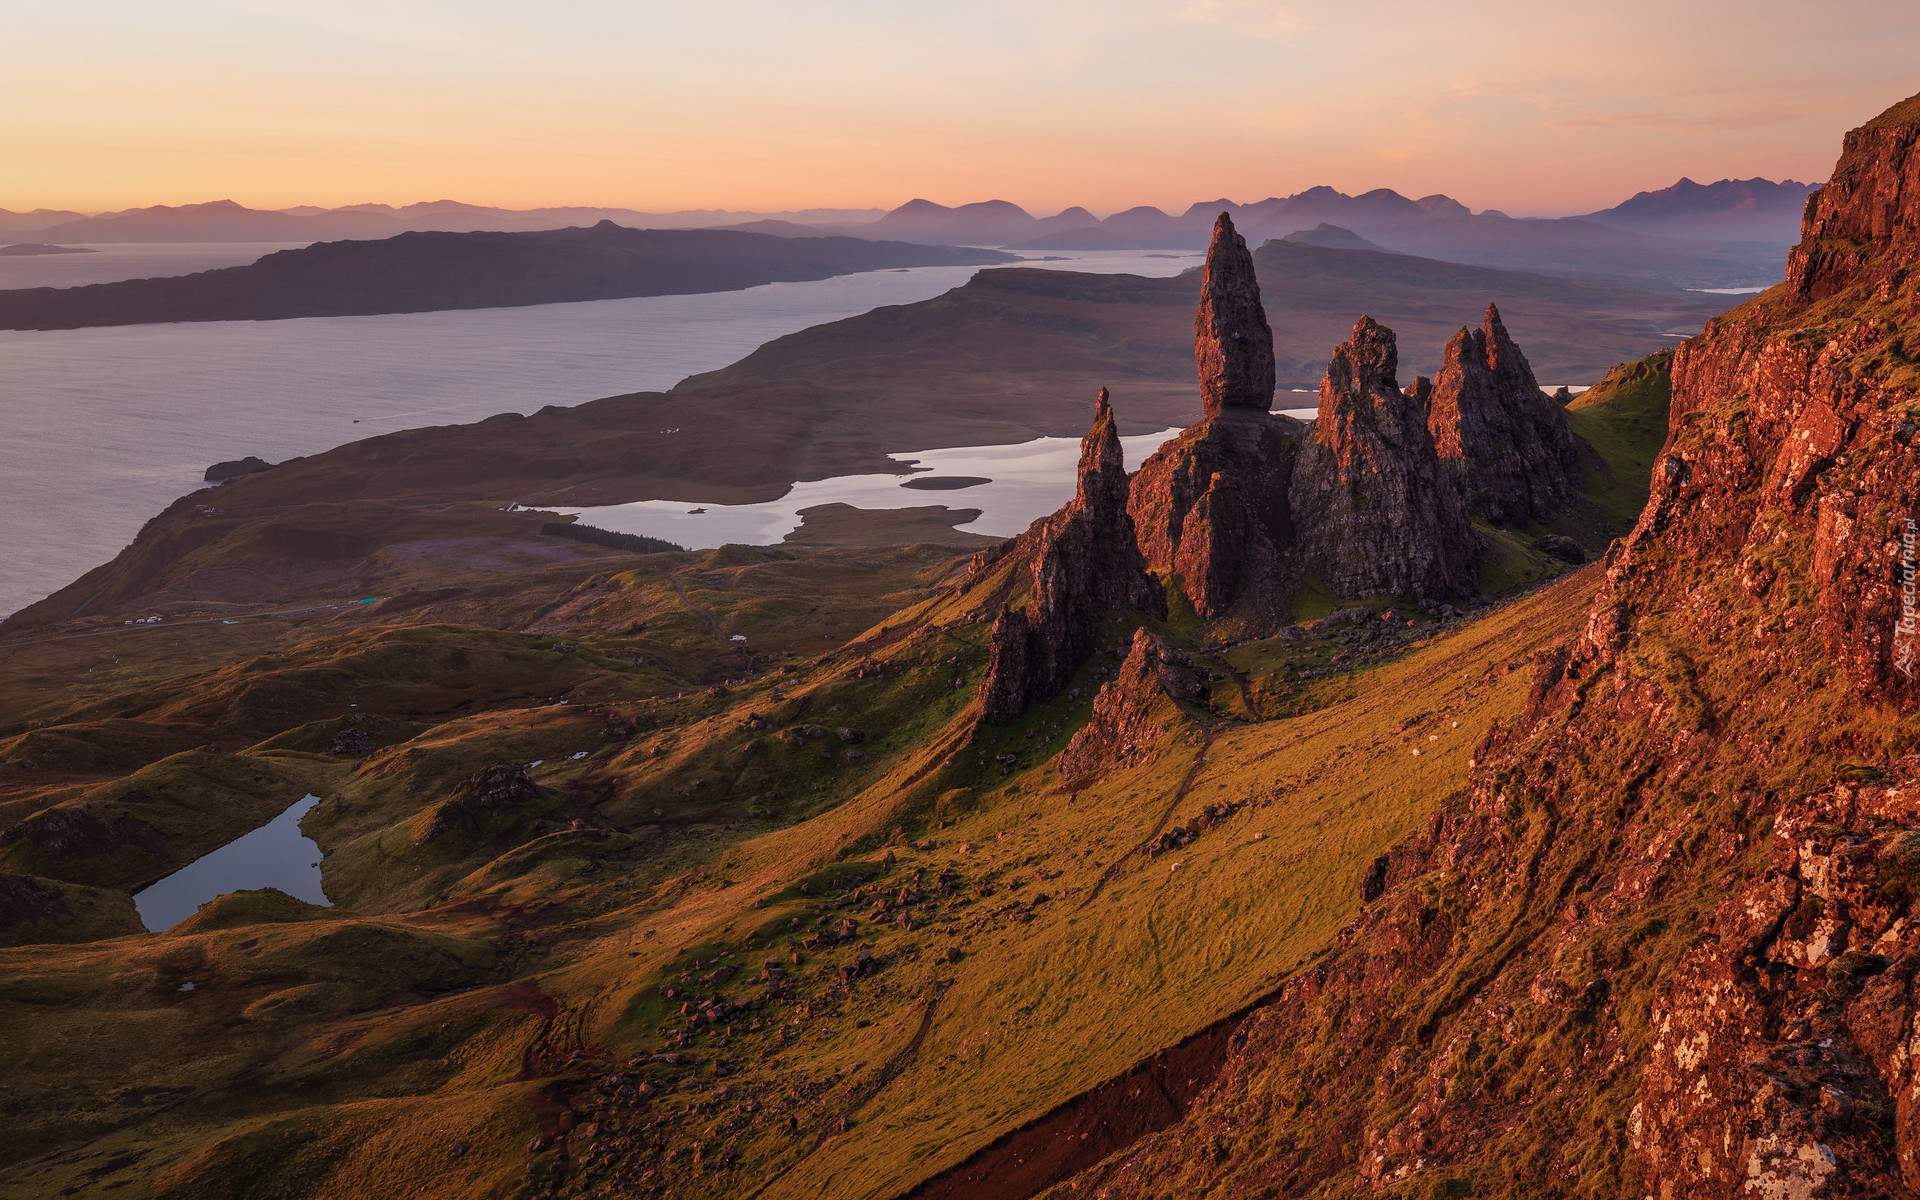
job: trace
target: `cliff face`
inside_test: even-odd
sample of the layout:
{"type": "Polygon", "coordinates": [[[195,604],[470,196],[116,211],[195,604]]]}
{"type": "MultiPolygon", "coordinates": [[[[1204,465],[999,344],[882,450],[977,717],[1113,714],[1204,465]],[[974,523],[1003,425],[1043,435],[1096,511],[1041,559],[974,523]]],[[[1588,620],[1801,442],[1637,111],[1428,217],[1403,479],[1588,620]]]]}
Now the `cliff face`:
{"type": "Polygon", "coordinates": [[[1920,105],[1910,100],[1846,135],[1842,156],[1831,180],[1809,198],[1802,227],[1802,242],[1789,255],[1787,284],[1800,298],[1822,300],[1858,283],[1885,281],[1920,257],[1920,114],[1920,105]]]}
{"type": "Polygon", "coordinates": [[[1542,392],[1523,353],[1509,335],[1494,305],[1489,304],[1481,330],[1462,329],[1447,345],[1442,368],[1426,397],[1427,423],[1439,456],[1452,472],[1471,515],[1498,523],[1545,522],[1569,503],[1579,485],[1578,448],[1564,409],[1542,392]]]}
{"type": "Polygon", "coordinates": [[[1295,470],[1290,500],[1300,538],[1300,565],[1337,595],[1352,597],[1391,592],[1423,602],[1465,596],[1474,590],[1477,549],[1460,496],[1439,460],[1420,401],[1401,392],[1396,376],[1399,356],[1392,331],[1363,316],[1349,341],[1336,348],[1321,387],[1318,421],[1295,470]]]}
{"type": "MultiPolygon", "coordinates": [[[[1834,180],[1813,204],[1794,279],[1711,325],[1676,354],[1671,428],[1641,520],[1581,582],[1595,589],[1580,636],[1539,653],[1527,707],[1480,742],[1466,784],[1367,877],[1362,911],[1331,949],[1237,1026],[1212,1087],[1177,1124],[1075,1180],[1075,1195],[1373,1194],[1810,1200],[1920,1194],[1920,907],[1920,696],[1911,596],[1913,530],[1920,521],[1919,385],[1905,349],[1920,343],[1910,237],[1920,210],[1898,154],[1920,135],[1920,97],[1852,135],[1834,180]],[[1836,229],[1858,244],[1837,257],[1828,243],[1836,229]]],[[[1329,371],[1331,395],[1386,395],[1380,353],[1348,353],[1353,388],[1329,371]]]]}
{"type": "Polygon", "coordinates": [[[1266,414],[1228,411],[1193,426],[1149,458],[1135,478],[1129,505],[1147,566],[1166,579],[1176,578],[1198,615],[1212,621],[1238,609],[1255,626],[1267,628],[1291,619],[1291,597],[1298,580],[1290,556],[1295,531],[1288,497],[1299,440],[1296,422],[1266,414]]]}
{"type": "Polygon", "coordinates": [[[990,663],[981,687],[984,720],[997,724],[1012,720],[1028,705],[1056,695],[1092,653],[1100,620],[1110,612],[1130,610],[1161,618],[1166,614],[1164,593],[1148,575],[1136,544],[1134,526],[1127,509],[1128,482],[1108,392],[1102,388],[1093,425],[1082,444],[1075,498],[1058,512],[1034,524],[1006,553],[1031,560],[1031,589],[1027,607],[1003,612],[993,628],[990,663]]]}

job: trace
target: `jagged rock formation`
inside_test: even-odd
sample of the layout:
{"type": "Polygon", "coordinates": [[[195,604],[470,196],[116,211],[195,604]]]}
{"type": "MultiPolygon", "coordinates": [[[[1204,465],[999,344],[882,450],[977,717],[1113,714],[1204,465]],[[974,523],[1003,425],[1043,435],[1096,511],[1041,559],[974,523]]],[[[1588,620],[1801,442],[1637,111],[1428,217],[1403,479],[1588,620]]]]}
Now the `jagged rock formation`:
{"type": "Polygon", "coordinates": [[[1508,334],[1495,305],[1489,303],[1481,330],[1461,329],[1446,347],[1443,365],[1428,397],[1419,395],[1421,379],[1409,394],[1426,401],[1428,427],[1440,458],[1450,468],[1471,515],[1498,523],[1545,522],[1562,509],[1580,486],[1577,444],[1563,407],[1543,394],[1523,353],[1508,334]]]}
{"type": "Polygon", "coordinates": [[[1204,706],[1210,689],[1193,662],[1153,632],[1143,628],[1136,630],[1130,649],[1115,678],[1102,686],[1095,699],[1089,722],[1077,731],[1056,760],[1062,781],[1069,787],[1082,787],[1122,765],[1136,765],[1139,755],[1149,750],[1153,741],[1167,731],[1161,717],[1164,700],[1204,706]]]}
{"type": "Polygon", "coordinates": [[[1272,341],[1250,255],[1225,213],[1217,222],[1208,255],[1196,325],[1196,359],[1206,417],[1149,457],[1134,480],[1129,505],[1145,561],[1156,574],[1178,588],[1201,617],[1214,621],[1238,607],[1254,626],[1270,627],[1290,619],[1295,578],[1289,559],[1293,530],[1288,498],[1300,426],[1295,421],[1269,415],[1274,385],[1272,341]]]}
{"type": "Polygon", "coordinates": [[[1402,392],[1397,381],[1398,351],[1392,331],[1363,316],[1349,341],[1336,348],[1321,386],[1318,419],[1294,470],[1290,498],[1301,567],[1336,595],[1352,597],[1389,592],[1426,603],[1464,596],[1474,591],[1477,550],[1464,508],[1450,476],[1441,465],[1419,399],[1402,392]]]}
{"type": "Polygon", "coordinates": [[[1007,552],[1031,560],[1031,591],[1027,606],[1002,612],[993,629],[988,669],[980,690],[983,719],[991,724],[1011,721],[1028,705],[1055,696],[1092,653],[1100,620],[1110,612],[1130,610],[1161,618],[1166,615],[1164,591],[1146,574],[1127,507],[1128,482],[1108,392],[1102,387],[1093,424],[1082,445],[1075,498],[1055,514],[1032,525],[1007,552]]]}
{"type": "Polygon", "coordinates": [[[1210,417],[1230,408],[1270,410],[1275,386],[1275,366],[1272,335],[1262,304],[1251,254],[1228,214],[1223,212],[1216,220],[1202,278],[1201,298],[1196,316],[1195,352],[1204,411],[1210,417]]]}
{"type": "Polygon", "coordinates": [[[1291,619],[1291,597],[1297,580],[1289,555],[1295,534],[1288,497],[1299,440],[1298,422],[1264,413],[1227,410],[1192,427],[1151,455],[1134,479],[1129,506],[1146,564],[1159,576],[1178,586],[1200,616],[1213,621],[1238,608],[1255,626],[1269,627],[1291,619]]]}
{"type": "MultiPolygon", "coordinates": [[[[1903,315],[1918,281],[1859,266],[1912,261],[1901,240],[1920,217],[1920,191],[1859,188],[1855,212],[1830,193],[1810,207],[1799,278],[1709,327],[1676,354],[1670,435],[1639,523],[1609,554],[1606,573],[1571,643],[1541,651],[1526,709],[1480,742],[1467,783],[1366,876],[1367,906],[1333,947],[1232,1030],[1218,1075],[1183,1120],[1073,1180],[1076,1196],[1360,1194],[1818,1200],[1913,1195],[1920,1182],[1920,1109],[1913,1038],[1920,1025],[1920,700],[1914,622],[1903,598],[1920,510],[1919,376],[1887,347],[1920,334],[1920,318],[1903,315]],[[1835,227],[1870,232],[1842,263],[1822,243],[1835,227]]],[[[1868,178],[1920,136],[1920,97],[1850,137],[1836,180],[1868,178]]]]}
{"type": "Polygon", "coordinates": [[[1801,299],[1822,300],[1859,282],[1880,282],[1920,261],[1920,121],[1919,96],[1896,107],[1846,136],[1842,156],[1830,181],[1808,199],[1801,243],[1789,254],[1787,284],[1801,299]]]}

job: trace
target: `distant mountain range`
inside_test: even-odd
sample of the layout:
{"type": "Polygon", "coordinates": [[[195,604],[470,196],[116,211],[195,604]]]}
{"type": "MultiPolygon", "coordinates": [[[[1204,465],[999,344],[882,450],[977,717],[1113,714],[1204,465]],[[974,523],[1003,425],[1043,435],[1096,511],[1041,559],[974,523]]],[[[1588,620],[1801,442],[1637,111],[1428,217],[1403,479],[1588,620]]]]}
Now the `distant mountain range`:
{"type": "Polygon", "coordinates": [[[327,242],[268,254],[253,264],[166,278],[139,279],[62,289],[42,288],[0,291],[0,328],[41,330],[185,321],[254,320],[468,309],[733,290],[778,281],[804,281],[878,269],[936,265],[987,265],[1018,260],[998,251],[844,237],[788,238],[720,230],[635,230],[604,221],[589,228],[507,233],[408,232],[380,240],[327,242]]]}
{"type": "Polygon", "coordinates": [[[1345,248],[1376,248],[1473,265],[1682,287],[1761,286],[1777,281],[1784,266],[1784,250],[1797,238],[1797,217],[1784,221],[1782,214],[1803,206],[1808,185],[1751,180],[1703,187],[1686,181],[1660,193],[1643,193],[1615,208],[1578,218],[1517,219],[1492,209],[1478,213],[1444,194],[1412,199],[1386,188],[1353,196],[1325,186],[1245,205],[1223,199],[1193,205],[1178,215],[1139,206],[1101,219],[1080,207],[1041,219],[1006,201],[988,201],[951,208],[917,199],[852,232],[932,243],[998,246],[1026,252],[1203,248],[1217,214],[1229,212],[1254,246],[1275,239],[1318,241],[1333,235],[1345,248]]]}
{"type": "Polygon", "coordinates": [[[1790,245],[1798,241],[1806,199],[1819,185],[1788,180],[1777,183],[1758,178],[1743,180],[1724,179],[1706,186],[1685,178],[1665,189],[1640,193],[1617,206],[1586,215],[1582,219],[1641,233],[1670,237],[1771,242],[1790,245]]]}
{"type": "Polygon", "coordinates": [[[1004,199],[949,206],[918,198],[890,211],[822,209],[783,213],[746,213],[706,210],[659,213],[583,207],[510,210],[443,201],[396,207],[368,204],[329,209],[256,210],[229,201],[93,215],[43,210],[21,215],[0,210],[0,239],[58,243],[226,241],[299,242],[382,239],[404,231],[528,231],[611,222],[637,228],[714,228],[784,237],[837,235],[929,245],[998,247],[1024,252],[1202,249],[1218,213],[1230,212],[1253,246],[1330,225],[1383,249],[1475,265],[1683,287],[1759,286],[1778,281],[1812,184],[1753,179],[1700,184],[1688,179],[1579,217],[1517,220],[1493,209],[1477,213],[1445,194],[1411,199],[1385,187],[1352,196],[1325,185],[1244,205],[1223,199],[1193,204],[1177,215],[1144,205],[1101,217],[1080,206],[1041,218],[1004,199]]]}

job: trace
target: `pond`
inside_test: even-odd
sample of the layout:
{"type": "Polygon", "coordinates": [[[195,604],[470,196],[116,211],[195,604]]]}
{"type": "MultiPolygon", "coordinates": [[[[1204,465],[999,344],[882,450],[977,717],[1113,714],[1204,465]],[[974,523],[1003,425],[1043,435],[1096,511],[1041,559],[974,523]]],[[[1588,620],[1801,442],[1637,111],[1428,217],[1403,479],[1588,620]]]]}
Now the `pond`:
{"type": "Polygon", "coordinates": [[[319,796],[308,794],[266,824],[209,853],[133,896],[140,918],[150,931],[161,932],[193,915],[205,902],[234,891],[273,887],[307,903],[324,906],[331,905],[321,888],[320,847],[300,832],[300,820],[319,803],[319,796]]]}

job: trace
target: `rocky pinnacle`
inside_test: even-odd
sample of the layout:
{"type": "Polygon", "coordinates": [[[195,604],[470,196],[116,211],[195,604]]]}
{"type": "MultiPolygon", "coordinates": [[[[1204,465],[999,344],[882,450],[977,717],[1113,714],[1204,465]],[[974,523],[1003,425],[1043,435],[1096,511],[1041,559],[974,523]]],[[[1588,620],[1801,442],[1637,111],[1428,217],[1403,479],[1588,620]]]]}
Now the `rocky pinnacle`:
{"type": "Polygon", "coordinates": [[[1437,452],[1453,473],[1471,515],[1495,522],[1546,522],[1567,505],[1579,487],[1578,448],[1564,406],[1543,394],[1525,357],[1506,330],[1496,307],[1489,303],[1481,330],[1461,329],[1446,347],[1443,365],[1424,407],[1437,452]]]}
{"type": "Polygon", "coordinates": [[[1216,221],[1202,278],[1201,297],[1196,318],[1195,354],[1204,410],[1210,416],[1226,408],[1270,410],[1276,383],[1272,333],[1263,308],[1251,254],[1228,214],[1222,213],[1216,221]]]}
{"type": "Polygon", "coordinates": [[[1100,622],[1110,612],[1131,610],[1162,619],[1166,612],[1164,591],[1146,572],[1127,507],[1129,486],[1113,412],[1103,387],[1089,432],[1083,442],[1075,498],[1053,515],[1033,524],[1009,552],[1027,559],[1031,575],[1028,605],[1003,612],[994,628],[989,665],[981,690],[983,720],[993,724],[1013,720],[1027,705],[1049,699],[1062,689],[1093,652],[1100,622]]]}

